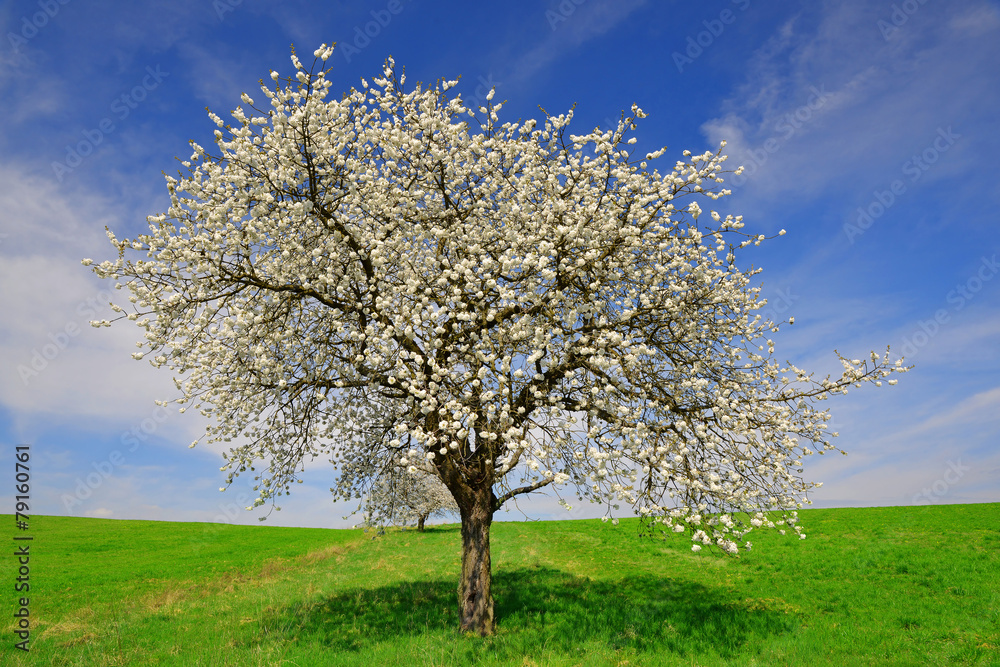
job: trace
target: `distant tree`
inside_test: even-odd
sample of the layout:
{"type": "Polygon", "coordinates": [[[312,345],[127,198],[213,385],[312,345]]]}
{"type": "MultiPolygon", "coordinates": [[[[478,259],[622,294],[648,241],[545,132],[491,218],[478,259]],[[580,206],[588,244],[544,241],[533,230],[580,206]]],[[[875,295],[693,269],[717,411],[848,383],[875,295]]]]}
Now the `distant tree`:
{"type": "Polygon", "coordinates": [[[419,532],[424,532],[425,523],[429,518],[458,514],[458,508],[451,493],[437,477],[436,473],[398,467],[375,481],[365,498],[363,514],[365,525],[382,527],[386,525],[403,526],[415,525],[419,532]]]}
{"type": "Polygon", "coordinates": [[[690,534],[694,550],[710,544],[734,554],[751,528],[786,523],[801,533],[795,512],[814,485],[801,479],[803,455],[831,450],[825,412],[816,403],[905,368],[874,352],[864,359],[841,358],[842,376],[820,380],[773,359],[775,323],[755,313],[764,303],[751,281],[758,271],[739,268],[735,252],[766,239],[743,232],[742,218],[701,209],[724,195],[721,149],[681,159],[663,174],[651,166],[667,149],[632,157],[635,124],[646,115],[635,105],[614,128],[573,135],[567,130],[573,113],[502,125],[492,91],[480,109],[467,109],[449,81],[407,91],[390,58],[381,77],[333,100],[326,71],[315,71],[333,52],[324,45],[309,69],[293,54],[294,76],[261,87],[268,103],[260,108],[245,94],[231,127],[213,113],[217,156],[194,143],[187,176],[167,177],[170,209],[149,219],[149,233],[124,241],[108,233],[120,256],[94,269],[131,293],[127,316],[146,332],[134,357],[178,372],[179,402],[215,419],[206,438],[235,443],[226,455],[228,479],[256,469],[257,507],[287,493],[310,458],[327,456],[339,472],[336,495],[355,499],[398,465],[432,466],[459,506],[461,526],[460,628],[485,635],[495,631],[489,536],[494,513],[516,496],[571,483],[580,501],[631,505],[649,529],[690,534]],[[783,510],[786,521],[774,522],[767,510],[783,510]]]}

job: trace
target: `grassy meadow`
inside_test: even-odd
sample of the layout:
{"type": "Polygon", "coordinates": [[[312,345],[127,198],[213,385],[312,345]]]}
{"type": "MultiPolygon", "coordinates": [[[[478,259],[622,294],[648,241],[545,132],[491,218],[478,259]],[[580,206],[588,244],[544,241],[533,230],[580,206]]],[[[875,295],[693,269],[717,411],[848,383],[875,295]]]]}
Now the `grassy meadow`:
{"type": "MultiPolygon", "coordinates": [[[[458,525],[433,526],[425,533],[392,531],[374,541],[361,531],[89,519],[39,516],[31,519],[31,653],[14,650],[14,634],[4,631],[0,665],[296,665],[1000,665],[1000,504],[811,510],[800,513],[808,538],[803,541],[769,531],[752,533],[754,549],[734,558],[707,552],[692,554],[688,539],[639,539],[634,521],[501,522],[493,525],[492,548],[498,635],[485,639],[458,635],[455,613],[460,538],[458,525]]],[[[16,559],[9,554],[0,562],[5,618],[12,619],[16,559]]]]}

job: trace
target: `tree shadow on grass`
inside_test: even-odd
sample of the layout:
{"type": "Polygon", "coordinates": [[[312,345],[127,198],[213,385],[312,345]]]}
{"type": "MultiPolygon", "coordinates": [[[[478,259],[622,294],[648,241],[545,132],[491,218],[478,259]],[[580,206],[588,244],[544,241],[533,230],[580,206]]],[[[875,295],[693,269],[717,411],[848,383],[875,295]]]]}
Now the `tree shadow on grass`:
{"type": "MultiPolygon", "coordinates": [[[[496,656],[506,643],[513,652],[534,646],[571,654],[582,645],[598,642],[614,650],[667,651],[679,654],[713,652],[725,658],[740,653],[766,637],[791,631],[796,619],[788,610],[753,600],[739,600],[735,594],[668,577],[635,579],[593,580],[544,566],[496,572],[493,585],[499,631],[490,652],[496,656]]],[[[301,602],[269,612],[264,624],[293,640],[318,643],[335,650],[360,651],[381,642],[431,634],[458,633],[456,581],[449,579],[395,584],[373,589],[357,588],[307,603],[301,602]]]]}

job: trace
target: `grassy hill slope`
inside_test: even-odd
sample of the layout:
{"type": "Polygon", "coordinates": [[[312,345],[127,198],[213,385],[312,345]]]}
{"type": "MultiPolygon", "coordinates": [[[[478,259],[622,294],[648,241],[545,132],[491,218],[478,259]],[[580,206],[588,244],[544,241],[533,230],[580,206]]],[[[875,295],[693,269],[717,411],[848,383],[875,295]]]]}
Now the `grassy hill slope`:
{"type": "MultiPolygon", "coordinates": [[[[754,550],[735,559],[710,553],[692,554],[686,539],[639,539],[632,520],[614,526],[596,521],[495,523],[492,538],[498,636],[485,639],[458,636],[455,610],[460,538],[457,525],[432,527],[425,533],[393,531],[374,541],[361,531],[44,517],[31,517],[31,593],[32,642],[29,656],[13,649],[14,635],[5,631],[0,656],[3,665],[625,665],[1000,665],[1000,504],[815,510],[801,512],[808,539],[800,541],[770,533],[753,533],[754,550]]],[[[5,616],[12,619],[15,558],[0,559],[5,616]]]]}

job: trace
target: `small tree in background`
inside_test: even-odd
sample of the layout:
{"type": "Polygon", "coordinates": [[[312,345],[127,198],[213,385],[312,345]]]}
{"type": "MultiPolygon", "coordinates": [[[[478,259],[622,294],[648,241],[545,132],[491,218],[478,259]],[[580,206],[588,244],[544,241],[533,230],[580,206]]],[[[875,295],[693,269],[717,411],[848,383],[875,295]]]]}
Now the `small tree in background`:
{"type": "Polygon", "coordinates": [[[309,459],[326,456],[340,473],[335,494],[354,499],[400,466],[431,467],[453,496],[462,521],[462,562],[459,586],[460,628],[485,635],[495,631],[489,535],[494,513],[516,496],[570,483],[581,501],[630,505],[650,529],[688,534],[696,551],[709,544],[734,554],[750,529],[777,526],[766,511],[782,509],[798,534],[796,511],[814,485],[801,479],[802,456],[832,450],[821,400],[905,369],[874,352],[860,360],[841,357],[843,375],[820,380],[772,357],[778,324],[760,317],[756,270],[742,270],[735,261],[739,251],[766,238],[744,233],[742,219],[710,209],[725,191],[721,151],[684,156],[662,173],[654,167],[666,149],[633,157],[636,124],[646,115],[635,105],[611,131],[568,132],[572,113],[524,123],[499,123],[500,103],[469,110],[451,90],[454,80],[407,91],[390,58],[381,77],[332,100],[327,72],[315,70],[333,51],[323,46],[310,69],[293,56],[294,75],[261,89],[268,102],[260,107],[246,94],[231,127],[215,114],[217,155],[194,143],[186,177],[166,179],[172,203],[165,214],[149,217],[149,233],[124,241],[108,233],[120,256],[94,268],[130,293],[129,304],[115,307],[146,332],[134,357],[176,370],[182,408],[194,405],[213,420],[208,439],[236,443],[226,455],[229,478],[255,470],[258,507],[288,493],[309,459]]]}
{"type": "Polygon", "coordinates": [[[404,526],[415,525],[419,532],[424,532],[425,522],[429,519],[458,513],[458,508],[451,493],[437,477],[435,472],[429,472],[415,469],[410,470],[400,467],[377,479],[365,498],[364,509],[364,524],[370,526],[383,526],[387,525],[404,526]]]}

